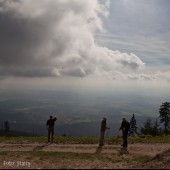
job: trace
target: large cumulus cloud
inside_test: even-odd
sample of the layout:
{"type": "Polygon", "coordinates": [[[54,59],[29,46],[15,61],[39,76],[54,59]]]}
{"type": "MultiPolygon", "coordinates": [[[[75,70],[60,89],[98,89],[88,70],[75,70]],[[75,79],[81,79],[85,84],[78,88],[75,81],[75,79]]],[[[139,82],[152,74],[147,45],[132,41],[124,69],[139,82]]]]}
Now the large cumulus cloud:
{"type": "Polygon", "coordinates": [[[0,0],[0,76],[7,76],[38,77],[62,76],[85,77],[85,76],[94,75],[107,76],[110,78],[117,78],[117,73],[122,76],[136,72],[138,73],[144,64],[139,57],[133,54],[122,53],[118,51],[112,51],[105,47],[99,46],[94,38],[96,33],[99,31],[104,31],[102,20],[103,17],[107,17],[109,9],[109,1],[102,2],[95,0],[23,0],[0,0]]]}

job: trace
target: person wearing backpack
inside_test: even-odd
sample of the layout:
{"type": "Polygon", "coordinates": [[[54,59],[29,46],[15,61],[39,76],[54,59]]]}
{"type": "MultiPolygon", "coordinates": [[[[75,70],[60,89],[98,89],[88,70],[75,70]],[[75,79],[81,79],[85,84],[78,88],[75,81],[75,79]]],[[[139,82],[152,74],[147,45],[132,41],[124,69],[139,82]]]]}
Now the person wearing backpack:
{"type": "Polygon", "coordinates": [[[48,142],[51,142],[52,144],[53,140],[54,132],[54,128],[55,122],[57,119],[55,116],[53,119],[53,116],[50,116],[50,119],[47,120],[46,124],[48,132],[48,142]]]}
{"type": "Polygon", "coordinates": [[[121,127],[120,125],[119,131],[122,130],[123,142],[124,143],[120,146],[124,146],[122,147],[127,148],[128,144],[128,133],[130,129],[130,124],[126,119],[124,116],[122,119],[121,127]]]}

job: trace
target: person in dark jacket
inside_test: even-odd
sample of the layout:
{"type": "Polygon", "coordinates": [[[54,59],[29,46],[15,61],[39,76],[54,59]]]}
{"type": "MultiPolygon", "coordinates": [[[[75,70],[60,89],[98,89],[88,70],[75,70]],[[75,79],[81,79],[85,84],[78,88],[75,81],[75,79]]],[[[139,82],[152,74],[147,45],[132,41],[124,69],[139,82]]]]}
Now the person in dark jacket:
{"type": "Polygon", "coordinates": [[[106,125],[106,120],[108,120],[104,117],[101,122],[100,134],[99,147],[102,147],[104,144],[105,131],[108,129],[109,129],[106,125]]]}
{"type": "Polygon", "coordinates": [[[122,122],[120,127],[119,130],[119,131],[122,130],[123,142],[124,143],[120,146],[124,146],[122,147],[127,148],[128,144],[128,139],[127,141],[128,135],[128,134],[130,127],[130,123],[125,119],[127,118],[122,118],[122,122]]]}
{"type": "Polygon", "coordinates": [[[47,120],[46,124],[48,132],[48,142],[53,142],[54,130],[55,121],[58,119],[55,117],[53,119],[53,116],[50,116],[50,119],[47,120]],[[50,139],[51,139],[51,140],[50,141],[50,139]]]}

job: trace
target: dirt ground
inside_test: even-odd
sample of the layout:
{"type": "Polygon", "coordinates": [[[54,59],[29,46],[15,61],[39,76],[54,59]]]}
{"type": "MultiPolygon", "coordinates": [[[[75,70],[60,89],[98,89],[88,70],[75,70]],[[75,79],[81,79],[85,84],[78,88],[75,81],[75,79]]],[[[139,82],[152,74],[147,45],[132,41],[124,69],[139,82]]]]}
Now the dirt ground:
{"type": "Polygon", "coordinates": [[[97,144],[63,144],[31,143],[0,143],[0,169],[63,169],[170,169],[170,144],[134,144],[130,144],[127,150],[122,149],[120,145],[106,145],[99,149],[97,144]]]}

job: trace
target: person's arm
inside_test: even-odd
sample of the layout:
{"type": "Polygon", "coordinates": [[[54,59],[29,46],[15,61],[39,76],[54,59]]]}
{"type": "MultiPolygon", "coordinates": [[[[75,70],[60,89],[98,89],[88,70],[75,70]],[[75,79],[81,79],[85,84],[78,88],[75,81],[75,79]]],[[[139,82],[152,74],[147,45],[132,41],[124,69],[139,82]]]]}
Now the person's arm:
{"type": "Polygon", "coordinates": [[[57,119],[57,117],[54,117],[54,121],[58,120],[57,119]]]}
{"type": "Polygon", "coordinates": [[[105,123],[105,130],[109,130],[111,128],[107,126],[107,123],[105,123]]]}

